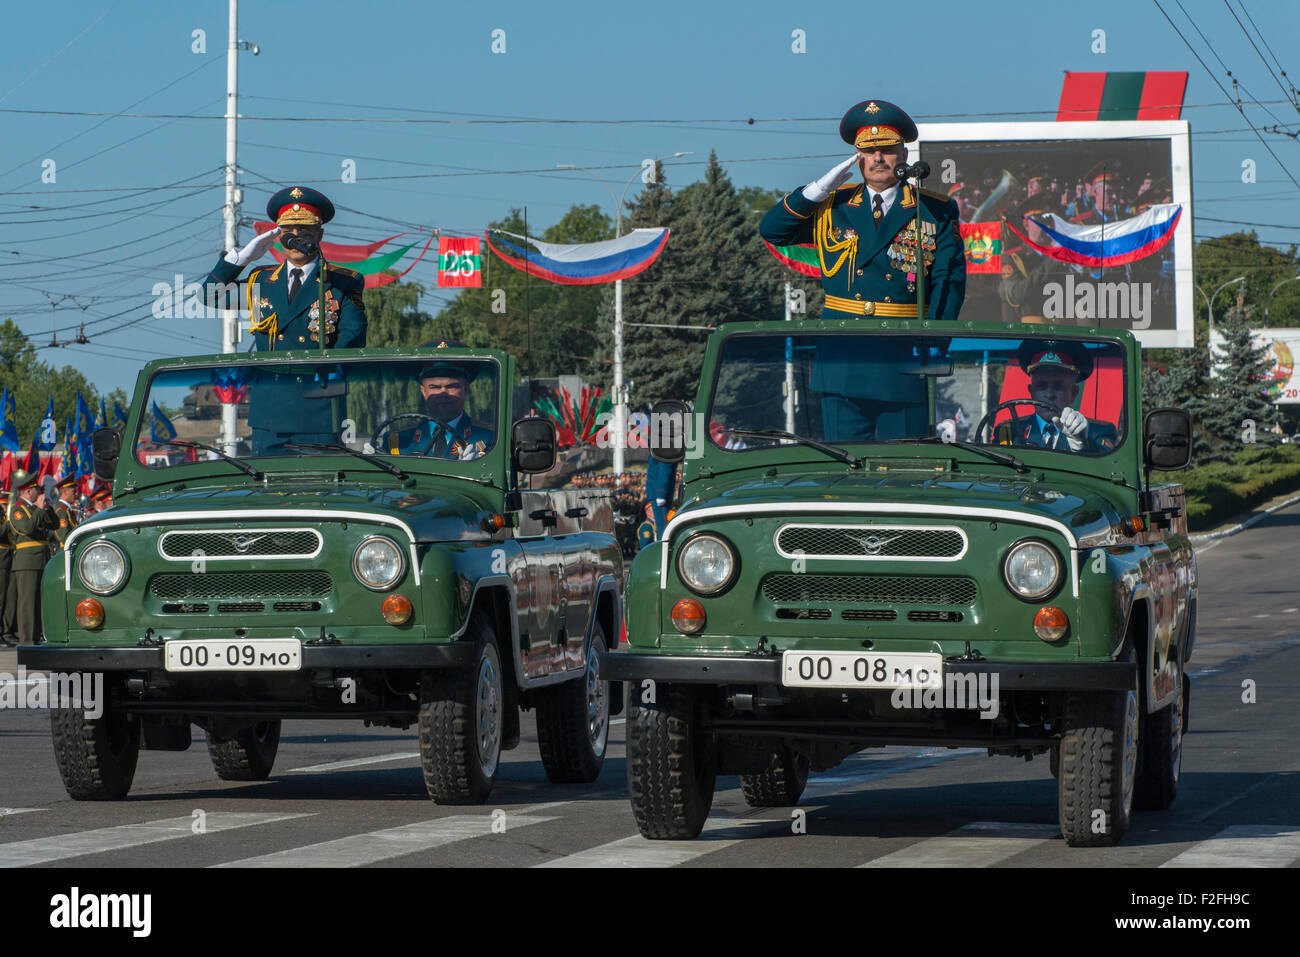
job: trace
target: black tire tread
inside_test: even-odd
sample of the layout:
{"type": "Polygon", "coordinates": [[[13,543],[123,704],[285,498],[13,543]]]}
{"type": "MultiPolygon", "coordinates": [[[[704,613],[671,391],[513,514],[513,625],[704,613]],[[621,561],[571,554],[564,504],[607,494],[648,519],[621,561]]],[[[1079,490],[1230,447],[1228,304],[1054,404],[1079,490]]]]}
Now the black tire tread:
{"type": "MultiPolygon", "coordinates": [[[[586,673],[581,677],[544,690],[536,706],[538,745],[543,765],[549,780],[554,783],[590,783],[596,780],[603,765],[604,755],[597,757],[591,745],[587,725],[586,673]]],[[[603,635],[598,625],[593,640],[603,635]]]]}
{"type": "Polygon", "coordinates": [[[277,755],[281,728],[281,721],[268,722],[274,725],[274,733],[265,753],[255,738],[255,727],[244,728],[231,737],[218,737],[209,732],[207,736],[208,751],[214,769],[221,781],[244,782],[265,780],[269,777],[277,755]]]}
{"type": "Polygon", "coordinates": [[[1065,706],[1065,729],[1060,744],[1058,794],[1060,823],[1063,836],[1069,846],[1114,846],[1122,837],[1129,823],[1117,811],[1122,797],[1113,793],[1118,776],[1116,761],[1123,761],[1122,746],[1114,729],[1124,698],[1123,693],[1099,692],[1072,692],[1067,695],[1065,706]],[[1107,829],[1101,833],[1094,833],[1092,826],[1092,811],[1102,809],[1107,817],[1107,829]]]}
{"type": "MultiPolygon", "coordinates": [[[[478,765],[475,735],[474,683],[477,678],[480,657],[476,655],[473,670],[439,671],[426,675],[421,684],[421,698],[417,724],[422,769],[426,790],[431,800],[440,805],[476,805],[486,801],[495,779],[486,779],[478,765]]],[[[486,615],[478,610],[471,621],[468,632],[479,649],[488,642],[496,645],[495,635],[486,615]]]]}
{"type": "Polygon", "coordinates": [[[1171,723],[1176,704],[1172,703],[1152,714],[1144,714],[1142,720],[1142,732],[1139,744],[1140,752],[1134,798],[1134,808],[1140,810],[1166,810],[1173,802],[1178,792],[1178,780],[1174,778],[1171,748],[1174,731],[1171,723]]]}
{"type": "Polygon", "coordinates": [[[790,807],[796,805],[805,788],[807,780],[807,762],[788,748],[783,748],[772,753],[768,768],[762,772],[741,775],[741,787],[746,803],[752,807],[790,807]]]}
{"type": "Polygon", "coordinates": [[[129,793],[137,766],[141,733],[138,719],[131,719],[132,726],[123,755],[116,759],[109,749],[107,715],[97,719],[87,718],[83,709],[69,706],[52,709],[51,714],[52,736],[57,765],[66,791],[73,800],[98,801],[121,800],[129,793]]]}
{"type": "Polygon", "coordinates": [[[679,840],[697,838],[712,806],[716,764],[707,762],[705,773],[697,778],[694,753],[695,699],[689,690],[660,684],[656,703],[640,704],[634,689],[627,724],[627,768],[629,792],[635,821],[642,836],[648,839],[679,840]]]}

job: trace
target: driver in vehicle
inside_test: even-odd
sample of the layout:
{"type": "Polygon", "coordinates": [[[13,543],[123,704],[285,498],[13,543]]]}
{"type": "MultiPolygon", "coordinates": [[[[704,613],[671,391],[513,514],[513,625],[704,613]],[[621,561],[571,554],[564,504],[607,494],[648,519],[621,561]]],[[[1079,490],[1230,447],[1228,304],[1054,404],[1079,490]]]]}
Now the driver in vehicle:
{"type": "Polygon", "coordinates": [[[1113,424],[1091,421],[1072,406],[1082,393],[1083,384],[1093,372],[1093,362],[1085,350],[1075,343],[1027,340],[1019,349],[1018,363],[1029,376],[1029,396],[1046,406],[1034,406],[1034,414],[1027,416],[1015,415],[996,429],[996,444],[1079,452],[1101,453],[1113,449],[1117,443],[1117,430],[1113,424]]]}
{"type": "Polygon", "coordinates": [[[394,450],[395,454],[420,456],[467,461],[479,458],[493,445],[494,435],[492,430],[475,425],[464,410],[471,382],[476,378],[480,367],[477,363],[464,364],[438,360],[421,369],[416,376],[423,408],[423,415],[428,417],[412,430],[392,435],[400,444],[394,450]]]}

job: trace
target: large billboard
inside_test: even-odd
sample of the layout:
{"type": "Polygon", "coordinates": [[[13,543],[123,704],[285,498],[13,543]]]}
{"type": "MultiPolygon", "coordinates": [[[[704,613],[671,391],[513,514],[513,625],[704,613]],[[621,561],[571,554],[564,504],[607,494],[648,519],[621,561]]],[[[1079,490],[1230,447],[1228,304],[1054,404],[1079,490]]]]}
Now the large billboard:
{"type": "Polygon", "coordinates": [[[1146,348],[1193,346],[1192,225],[1188,123],[1181,121],[1152,122],[991,123],[919,124],[920,142],[911,159],[923,157],[933,170],[923,185],[958,201],[968,261],[967,288],[962,320],[1052,322],[1091,328],[1132,330],[1146,348]]]}
{"type": "MultiPolygon", "coordinates": [[[[1295,357],[1300,354],[1300,328],[1279,327],[1251,329],[1254,345],[1268,349],[1264,359],[1267,369],[1263,379],[1269,398],[1277,404],[1300,404],[1300,376],[1296,369],[1295,357]]],[[[1225,344],[1217,327],[1210,339],[1216,363],[1221,362],[1225,351],[1225,344]]]]}

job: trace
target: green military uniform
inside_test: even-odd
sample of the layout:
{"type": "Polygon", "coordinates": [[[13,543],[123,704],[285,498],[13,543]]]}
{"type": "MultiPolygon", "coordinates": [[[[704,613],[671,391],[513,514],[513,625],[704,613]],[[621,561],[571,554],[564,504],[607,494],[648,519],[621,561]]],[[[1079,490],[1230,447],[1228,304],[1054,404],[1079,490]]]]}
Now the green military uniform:
{"type": "Polygon", "coordinates": [[[15,601],[12,597],[12,580],[11,569],[13,554],[13,548],[9,540],[8,520],[6,516],[0,516],[0,645],[8,646],[16,641],[15,601]]]}
{"type": "MultiPolygon", "coordinates": [[[[795,189],[767,212],[759,228],[762,237],[774,245],[813,244],[817,251],[826,303],[821,318],[840,320],[862,318],[917,318],[918,253],[925,266],[927,317],[956,320],[965,294],[966,267],[957,204],[946,196],[901,183],[888,210],[873,210],[874,193],[864,184],[842,186],[818,203],[808,198],[803,189],[795,189]],[[920,212],[920,235],[916,234],[918,208],[920,212]]],[[[893,371],[907,359],[896,342],[886,346],[863,338],[839,342],[828,338],[818,346],[811,387],[821,395],[822,438],[834,442],[865,441],[925,433],[928,428],[923,380],[893,371]]],[[[841,138],[861,151],[902,145],[918,136],[914,122],[899,108],[884,101],[864,101],[848,111],[840,123],[841,138]]]]}
{"type": "Polygon", "coordinates": [[[40,579],[48,557],[47,547],[52,530],[48,512],[19,497],[14,502],[9,515],[10,540],[13,546],[12,572],[15,582],[17,633],[20,645],[32,645],[42,636],[39,601],[40,579]]]}
{"type": "Polygon", "coordinates": [[[56,551],[62,549],[68,537],[77,524],[76,515],[70,503],[60,499],[55,502],[53,509],[54,515],[57,520],[57,525],[54,530],[54,539],[57,545],[56,551]]]}

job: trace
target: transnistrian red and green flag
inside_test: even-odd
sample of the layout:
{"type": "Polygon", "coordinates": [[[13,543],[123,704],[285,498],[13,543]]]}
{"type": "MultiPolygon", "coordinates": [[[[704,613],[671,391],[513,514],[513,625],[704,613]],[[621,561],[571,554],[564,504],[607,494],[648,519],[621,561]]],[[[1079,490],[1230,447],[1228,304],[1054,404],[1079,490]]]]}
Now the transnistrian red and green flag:
{"type": "Polygon", "coordinates": [[[818,278],[822,275],[816,248],[813,244],[804,244],[784,246],[775,246],[764,239],[764,244],[773,255],[785,265],[803,275],[818,278]]]}
{"type": "Polygon", "coordinates": [[[464,237],[445,237],[439,236],[437,285],[441,287],[482,287],[480,240],[478,236],[464,237]]]}
{"type": "Polygon", "coordinates": [[[1178,120],[1180,116],[1188,76],[1187,72],[1080,72],[1066,71],[1058,107],[1057,121],[1178,120]]]}
{"type": "MultiPolygon", "coordinates": [[[[326,242],[321,242],[321,251],[327,262],[342,264],[364,276],[366,289],[388,284],[406,275],[424,256],[432,242],[433,236],[429,237],[419,255],[401,273],[393,274],[388,270],[395,270],[400,261],[418,242],[400,247],[390,252],[379,253],[381,247],[406,233],[391,236],[368,244],[349,245],[326,242]]],[[[272,247],[271,254],[277,262],[285,262],[285,256],[282,246],[277,242],[272,247]]],[[[269,222],[256,222],[255,227],[258,235],[276,227],[269,222]]]]}
{"type": "Polygon", "coordinates": [[[1001,254],[1002,250],[1001,229],[1002,223],[997,222],[960,223],[960,231],[965,251],[968,274],[1001,274],[1001,254]]]}

